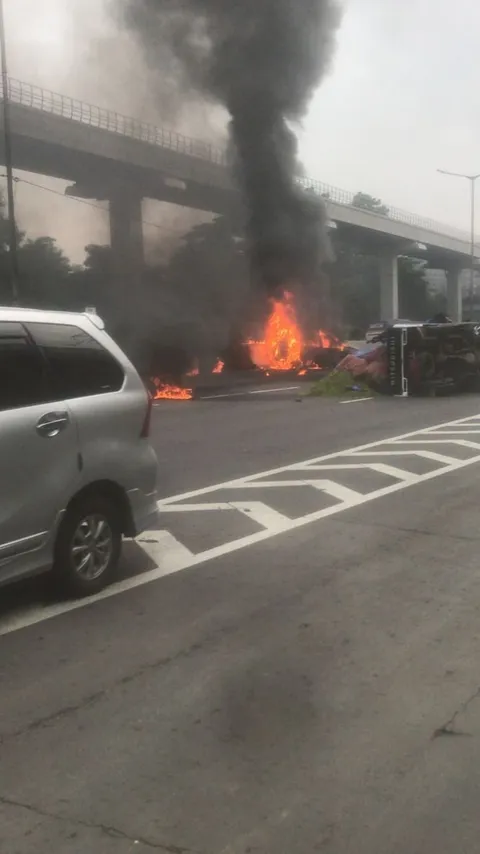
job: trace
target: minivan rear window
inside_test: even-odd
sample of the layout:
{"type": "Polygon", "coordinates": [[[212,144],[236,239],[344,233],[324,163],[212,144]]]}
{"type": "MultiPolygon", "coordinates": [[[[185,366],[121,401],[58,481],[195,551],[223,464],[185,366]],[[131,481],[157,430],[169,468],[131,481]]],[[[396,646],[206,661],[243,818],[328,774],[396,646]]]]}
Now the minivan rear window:
{"type": "Polygon", "coordinates": [[[47,361],[49,380],[52,390],[52,399],[61,400],[108,393],[120,390],[124,382],[124,373],[122,368],[109,352],[85,331],[75,326],[51,323],[35,323],[28,323],[29,331],[47,361]]]}
{"type": "Polygon", "coordinates": [[[25,331],[21,324],[13,322],[0,322],[0,411],[31,406],[44,402],[47,397],[44,381],[44,364],[38,351],[29,340],[25,331]]]}

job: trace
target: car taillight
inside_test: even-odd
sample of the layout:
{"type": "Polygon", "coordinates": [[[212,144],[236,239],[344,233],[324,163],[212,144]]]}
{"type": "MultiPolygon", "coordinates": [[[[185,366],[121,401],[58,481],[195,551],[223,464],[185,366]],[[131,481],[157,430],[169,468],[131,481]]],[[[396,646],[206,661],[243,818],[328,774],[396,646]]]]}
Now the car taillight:
{"type": "Polygon", "coordinates": [[[141,431],[140,438],[149,438],[150,435],[151,417],[153,406],[153,400],[151,395],[147,391],[147,409],[141,431]]]}

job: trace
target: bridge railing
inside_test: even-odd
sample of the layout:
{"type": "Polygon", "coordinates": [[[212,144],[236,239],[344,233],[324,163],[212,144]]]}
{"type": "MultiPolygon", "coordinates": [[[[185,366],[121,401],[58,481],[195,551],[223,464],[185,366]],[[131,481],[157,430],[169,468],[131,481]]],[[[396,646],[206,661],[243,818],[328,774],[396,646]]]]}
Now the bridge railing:
{"type": "MultiPolygon", "coordinates": [[[[74,98],[14,79],[9,78],[9,98],[14,103],[40,110],[58,116],[98,128],[192,156],[221,165],[226,165],[227,161],[226,151],[201,140],[189,137],[172,130],[158,127],[152,124],[134,119],[117,112],[105,109],[74,98]]],[[[3,88],[0,82],[0,95],[3,96],[3,88]]]]}
{"type": "MultiPolygon", "coordinates": [[[[386,209],[385,213],[376,214],[390,219],[438,233],[458,238],[470,242],[470,236],[464,231],[429,218],[422,217],[407,211],[387,205],[382,202],[382,207],[386,209]]],[[[364,210],[361,206],[355,204],[356,194],[319,181],[315,179],[300,177],[298,182],[303,188],[322,196],[326,202],[330,201],[339,204],[364,210]]],[[[376,213],[373,209],[372,213],[376,213]]]]}
{"type": "MultiPolygon", "coordinates": [[[[14,103],[35,109],[101,129],[204,160],[226,168],[229,163],[227,149],[214,146],[204,141],[186,136],[175,131],[135,119],[114,111],[109,110],[9,77],[9,98],[14,103]]],[[[468,241],[470,236],[463,231],[391,206],[386,205],[388,212],[384,217],[448,236],[468,241]]],[[[297,180],[299,185],[329,201],[355,208],[355,194],[310,178],[300,177],[297,180]]],[[[0,101],[3,96],[3,86],[0,79],[0,101]]]]}

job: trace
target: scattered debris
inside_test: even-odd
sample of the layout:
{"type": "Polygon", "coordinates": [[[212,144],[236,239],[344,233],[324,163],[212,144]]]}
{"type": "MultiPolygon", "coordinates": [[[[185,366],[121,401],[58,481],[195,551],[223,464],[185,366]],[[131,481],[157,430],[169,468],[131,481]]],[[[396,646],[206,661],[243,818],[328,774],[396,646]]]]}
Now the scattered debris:
{"type": "Polygon", "coordinates": [[[372,397],[372,390],[366,383],[357,381],[353,385],[351,375],[345,371],[334,372],[314,383],[310,391],[310,396],[319,397],[351,398],[372,397]]]}

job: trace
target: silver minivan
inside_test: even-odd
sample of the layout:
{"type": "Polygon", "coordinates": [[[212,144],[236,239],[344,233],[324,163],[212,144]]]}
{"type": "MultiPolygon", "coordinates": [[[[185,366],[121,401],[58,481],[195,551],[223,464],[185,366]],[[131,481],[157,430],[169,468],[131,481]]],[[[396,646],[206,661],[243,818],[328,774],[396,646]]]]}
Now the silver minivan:
{"type": "Polygon", "coordinates": [[[104,330],[102,321],[95,315],[0,307],[0,584],[49,569],[63,589],[72,595],[88,595],[99,591],[116,576],[123,536],[132,537],[156,524],[157,516],[156,492],[157,460],[149,441],[151,401],[145,387],[132,364],[104,330]]]}

